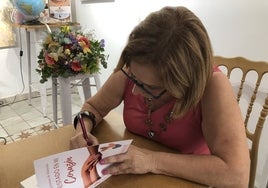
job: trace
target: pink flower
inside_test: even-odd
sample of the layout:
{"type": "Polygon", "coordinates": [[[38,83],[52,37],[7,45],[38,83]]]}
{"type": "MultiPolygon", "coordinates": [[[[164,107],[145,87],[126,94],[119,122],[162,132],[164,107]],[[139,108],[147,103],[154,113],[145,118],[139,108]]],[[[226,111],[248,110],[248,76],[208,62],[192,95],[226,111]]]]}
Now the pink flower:
{"type": "Polygon", "coordinates": [[[77,60],[71,62],[71,69],[74,71],[79,72],[82,68],[80,63],[78,62],[80,61],[75,61],[77,60]]]}
{"type": "Polygon", "coordinates": [[[54,58],[49,56],[49,54],[47,53],[45,53],[45,61],[47,65],[51,65],[50,66],[55,64],[54,58]]]}

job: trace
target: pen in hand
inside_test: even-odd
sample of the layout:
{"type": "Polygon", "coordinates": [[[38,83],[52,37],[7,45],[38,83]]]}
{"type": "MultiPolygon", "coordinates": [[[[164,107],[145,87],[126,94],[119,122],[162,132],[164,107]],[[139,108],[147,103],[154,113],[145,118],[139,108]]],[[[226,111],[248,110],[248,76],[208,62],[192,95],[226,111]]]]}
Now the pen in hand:
{"type": "Polygon", "coordinates": [[[88,146],[91,146],[92,144],[92,142],[90,141],[88,136],[87,133],[84,122],[83,118],[80,112],[79,112],[77,117],[81,126],[82,131],[83,135],[84,138],[88,146]]]}

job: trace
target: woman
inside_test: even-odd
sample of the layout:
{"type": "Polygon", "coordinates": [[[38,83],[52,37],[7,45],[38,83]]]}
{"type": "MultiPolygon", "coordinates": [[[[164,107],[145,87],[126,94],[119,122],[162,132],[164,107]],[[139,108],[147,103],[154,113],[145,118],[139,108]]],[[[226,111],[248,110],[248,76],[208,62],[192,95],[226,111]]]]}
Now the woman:
{"type": "MultiPolygon", "coordinates": [[[[97,139],[90,133],[94,124],[98,124],[105,115],[123,101],[124,105],[123,117],[127,130],[164,144],[178,150],[178,154],[151,151],[133,146],[131,146],[126,154],[102,159],[101,164],[116,163],[101,173],[114,175],[129,173],[140,174],[149,173],[162,174],[186,179],[214,187],[224,187],[247,188],[249,173],[249,156],[242,116],[231,86],[227,77],[213,66],[213,55],[209,37],[202,23],[191,11],[183,7],[165,7],[159,11],[152,13],[131,32],[129,39],[122,53],[116,69],[96,95],[87,100],[81,109],[86,112],[84,116],[87,126],[88,134],[93,143],[97,144],[97,139]]],[[[75,124],[77,133],[71,140],[72,147],[78,147],[85,146],[80,127],[75,124]]]]}

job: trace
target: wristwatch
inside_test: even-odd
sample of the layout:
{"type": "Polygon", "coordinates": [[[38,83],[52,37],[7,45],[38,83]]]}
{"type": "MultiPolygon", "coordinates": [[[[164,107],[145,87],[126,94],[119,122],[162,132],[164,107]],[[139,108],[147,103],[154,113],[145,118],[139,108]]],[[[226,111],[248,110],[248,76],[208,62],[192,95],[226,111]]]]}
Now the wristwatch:
{"type": "Polygon", "coordinates": [[[92,126],[92,130],[94,129],[96,125],[96,121],[95,116],[92,112],[86,111],[80,111],[76,116],[74,119],[74,123],[73,124],[75,129],[76,129],[78,121],[78,115],[81,115],[82,118],[89,118],[91,120],[93,128],[92,126]]]}

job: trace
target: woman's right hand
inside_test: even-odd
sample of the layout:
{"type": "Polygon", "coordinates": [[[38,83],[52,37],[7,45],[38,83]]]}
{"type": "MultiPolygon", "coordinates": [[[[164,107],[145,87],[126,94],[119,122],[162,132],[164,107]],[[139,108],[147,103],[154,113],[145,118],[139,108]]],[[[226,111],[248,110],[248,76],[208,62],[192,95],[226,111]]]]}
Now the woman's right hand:
{"type": "MultiPolygon", "coordinates": [[[[73,149],[84,147],[88,146],[86,140],[84,139],[82,131],[77,132],[70,140],[70,148],[73,149]]],[[[93,145],[97,145],[99,144],[98,140],[95,136],[90,133],[87,133],[88,137],[92,144],[93,145]]]]}

